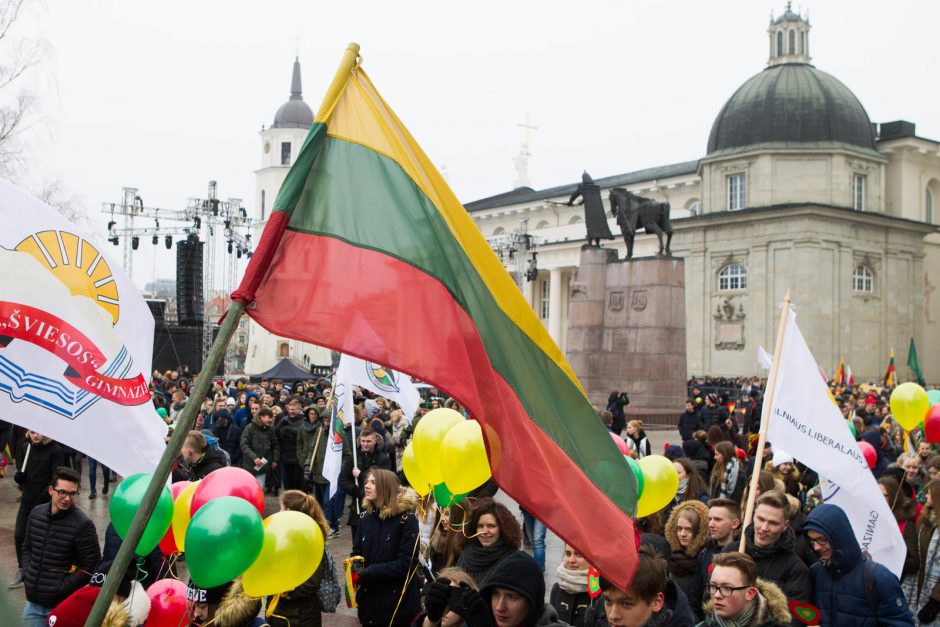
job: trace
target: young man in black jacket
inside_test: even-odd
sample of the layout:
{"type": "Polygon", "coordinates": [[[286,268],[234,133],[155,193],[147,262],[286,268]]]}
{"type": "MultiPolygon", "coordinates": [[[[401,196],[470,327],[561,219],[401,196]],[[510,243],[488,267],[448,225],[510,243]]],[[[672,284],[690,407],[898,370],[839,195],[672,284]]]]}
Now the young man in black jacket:
{"type": "Polygon", "coordinates": [[[23,578],[27,601],[21,618],[26,625],[45,625],[50,612],[68,596],[89,582],[91,574],[102,557],[94,522],[73,503],[79,492],[80,476],[74,469],[59,467],[55,472],[47,489],[51,502],[36,506],[30,513],[22,549],[23,563],[23,578]]]}

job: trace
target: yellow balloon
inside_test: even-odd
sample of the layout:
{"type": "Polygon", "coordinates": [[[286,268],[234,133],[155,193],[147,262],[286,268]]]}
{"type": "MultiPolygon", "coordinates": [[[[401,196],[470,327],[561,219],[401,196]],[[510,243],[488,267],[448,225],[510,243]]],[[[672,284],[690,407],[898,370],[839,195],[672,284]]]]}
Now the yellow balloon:
{"type": "Polygon", "coordinates": [[[644,477],[644,487],[637,506],[637,517],[643,517],[661,510],[675,497],[679,484],[678,474],[673,463],[668,458],[658,455],[651,455],[638,460],[638,464],[644,477]]]}
{"type": "Polygon", "coordinates": [[[423,475],[432,486],[444,481],[440,466],[441,443],[446,433],[454,426],[465,421],[464,416],[457,411],[447,408],[438,408],[427,413],[418,423],[413,435],[414,455],[423,475]]]}
{"type": "Polygon", "coordinates": [[[193,495],[200,482],[196,481],[187,486],[180,492],[175,501],[172,518],[172,530],[177,546],[180,551],[185,551],[184,542],[186,533],[191,517],[190,509],[193,495]]]}
{"type": "Polygon", "coordinates": [[[324,537],[321,529],[311,517],[301,512],[288,510],[276,513],[263,520],[264,540],[260,554],[242,576],[242,582],[245,593],[253,597],[269,596],[289,591],[301,585],[315,573],[322,559],[324,550],[324,537]]]}
{"type": "Polygon", "coordinates": [[[454,494],[467,493],[483,484],[491,475],[490,468],[480,424],[474,420],[466,420],[454,426],[445,434],[440,446],[440,467],[446,487],[454,494]]]}
{"type": "Polygon", "coordinates": [[[422,473],[420,467],[415,459],[413,442],[409,442],[404,451],[401,462],[403,472],[412,488],[421,496],[427,495],[431,490],[431,486],[422,473]]]}
{"type": "Polygon", "coordinates": [[[924,388],[914,382],[906,382],[897,386],[890,395],[890,405],[891,413],[904,430],[911,430],[923,421],[930,407],[928,396],[924,388]]]}

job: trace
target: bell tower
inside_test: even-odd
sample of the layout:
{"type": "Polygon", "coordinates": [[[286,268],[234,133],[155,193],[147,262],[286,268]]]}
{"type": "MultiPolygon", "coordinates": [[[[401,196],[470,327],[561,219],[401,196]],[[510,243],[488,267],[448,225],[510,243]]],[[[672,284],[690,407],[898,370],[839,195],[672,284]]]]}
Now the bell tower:
{"type": "Polygon", "coordinates": [[[811,60],[809,52],[809,32],[811,27],[808,18],[792,11],[791,3],[787,2],[786,11],[776,19],[771,14],[771,21],[768,29],[770,50],[768,66],[791,63],[802,64],[810,64],[811,60]]]}

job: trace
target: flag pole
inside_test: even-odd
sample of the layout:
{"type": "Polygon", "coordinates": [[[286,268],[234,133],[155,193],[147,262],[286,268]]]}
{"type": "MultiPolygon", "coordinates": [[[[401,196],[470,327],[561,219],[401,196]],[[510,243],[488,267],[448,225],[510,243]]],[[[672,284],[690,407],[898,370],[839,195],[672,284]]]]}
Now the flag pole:
{"type": "Polygon", "coordinates": [[[316,122],[328,122],[348,80],[351,72],[356,66],[359,56],[360,46],[353,42],[348,45],[339,66],[329,87],[323,99],[320,107],[315,118],[316,122]]]}
{"type": "Polygon", "coordinates": [[[762,460],[766,442],[766,436],[779,368],[784,336],[789,314],[791,299],[791,289],[787,290],[783,304],[775,346],[772,367],[769,374],[767,388],[764,393],[758,443],[753,471],[750,482],[744,520],[742,522],[742,531],[738,551],[743,553],[745,549],[746,537],[744,530],[750,524],[756,500],[756,493],[758,486],[759,475],[762,468],[762,460]]]}
{"type": "MultiPolygon", "coordinates": [[[[236,329],[244,310],[244,304],[234,300],[229,306],[217,336],[211,348],[191,395],[180,416],[173,434],[153,474],[144,496],[112,565],[111,573],[124,573],[130,565],[137,545],[171,473],[172,467],[180,453],[186,436],[192,428],[200,405],[199,399],[204,398],[209,391],[215,372],[223,359],[228,345],[236,329]]],[[[100,625],[122,580],[121,576],[107,577],[85,623],[85,627],[96,627],[100,625]]]]}

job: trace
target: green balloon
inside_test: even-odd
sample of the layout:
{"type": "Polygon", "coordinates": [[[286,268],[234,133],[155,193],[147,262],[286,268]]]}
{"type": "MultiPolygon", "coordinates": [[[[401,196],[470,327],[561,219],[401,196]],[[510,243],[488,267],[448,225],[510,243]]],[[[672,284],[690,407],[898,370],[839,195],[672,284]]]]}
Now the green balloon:
{"type": "Polygon", "coordinates": [[[467,495],[467,493],[455,495],[451,492],[444,482],[441,482],[433,487],[433,495],[435,500],[439,507],[444,508],[461,502],[467,495]]]}
{"type": "Polygon", "coordinates": [[[239,497],[225,496],[211,500],[198,510],[191,520],[186,532],[185,541],[186,561],[192,581],[202,588],[214,587],[233,580],[249,568],[261,552],[264,539],[262,518],[255,506],[239,497]]]}
{"type": "Polygon", "coordinates": [[[935,404],[940,403],[940,390],[928,390],[927,393],[928,403],[930,407],[934,406],[935,404]]]}
{"type": "Polygon", "coordinates": [[[637,482],[637,499],[638,501],[643,492],[645,481],[642,471],[637,462],[630,455],[624,455],[624,457],[634,474],[637,482]]]}
{"type": "MultiPolygon", "coordinates": [[[[123,540],[128,532],[135,515],[140,508],[146,491],[152,479],[152,474],[140,473],[125,478],[115,490],[111,498],[109,507],[111,520],[117,533],[123,540]]],[[[136,555],[144,557],[156,548],[170,526],[174,505],[170,490],[164,486],[135,550],[136,555]]]]}

